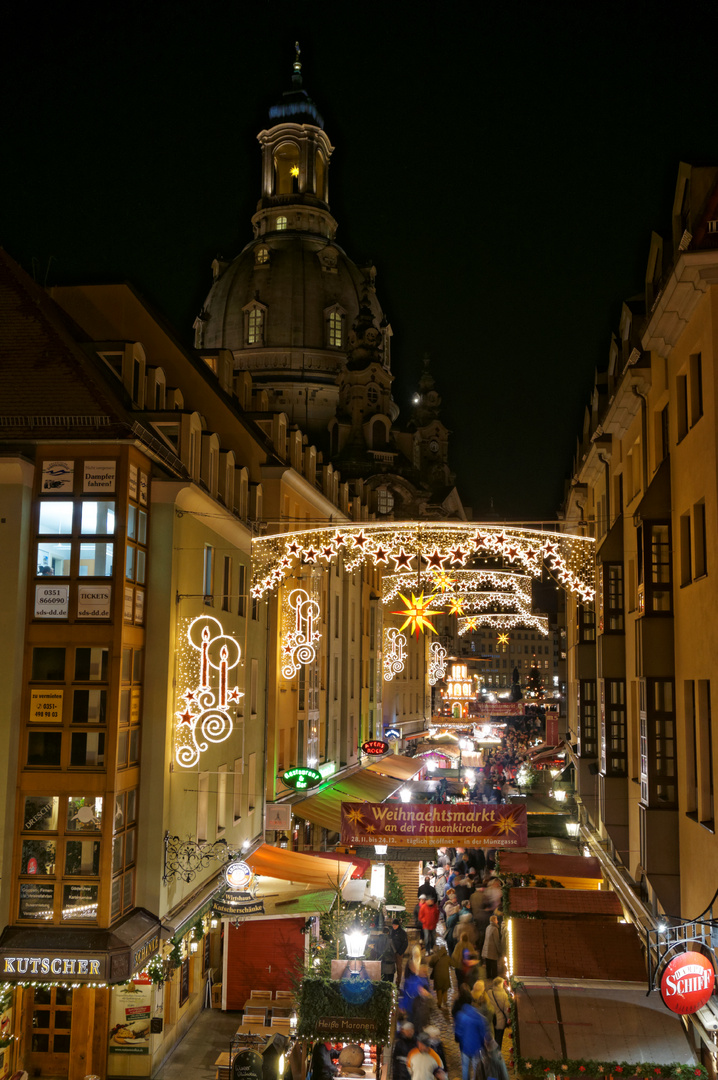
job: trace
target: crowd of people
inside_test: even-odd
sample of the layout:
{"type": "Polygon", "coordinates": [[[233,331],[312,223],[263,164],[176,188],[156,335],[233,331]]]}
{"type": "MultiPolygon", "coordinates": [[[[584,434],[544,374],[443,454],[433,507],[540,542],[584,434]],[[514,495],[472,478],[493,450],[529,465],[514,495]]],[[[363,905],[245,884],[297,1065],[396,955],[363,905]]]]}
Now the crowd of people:
{"type": "Polygon", "coordinates": [[[510,1001],[502,971],[504,949],[500,913],[502,889],[494,874],[495,852],[478,849],[439,848],[435,864],[427,864],[414,911],[417,925],[423,932],[423,947],[413,946],[401,980],[404,958],[408,943],[406,931],[395,920],[390,937],[395,953],[398,982],[400,986],[399,1011],[400,1020],[394,1051],[394,1080],[443,1080],[446,1075],[446,1054],[438,1028],[431,1021],[436,1007],[448,1016],[448,996],[454,971],[457,991],[451,1010],[455,1038],[461,1052],[462,1080],[509,1080],[501,1051],[504,1035],[511,1022],[510,1001]],[[438,927],[442,930],[443,940],[436,941],[438,927]]]}

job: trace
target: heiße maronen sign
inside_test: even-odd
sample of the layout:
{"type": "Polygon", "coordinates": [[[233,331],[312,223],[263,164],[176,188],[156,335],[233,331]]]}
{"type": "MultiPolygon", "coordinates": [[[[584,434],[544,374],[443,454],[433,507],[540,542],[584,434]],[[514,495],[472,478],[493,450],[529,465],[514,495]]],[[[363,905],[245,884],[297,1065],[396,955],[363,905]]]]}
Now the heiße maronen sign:
{"type": "Polygon", "coordinates": [[[384,844],[396,846],[440,846],[499,847],[511,849],[522,849],[527,847],[527,818],[525,805],[469,803],[445,804],[441,805],[356,802],[342,802],[341,807],[341,844],[384,844]]]}

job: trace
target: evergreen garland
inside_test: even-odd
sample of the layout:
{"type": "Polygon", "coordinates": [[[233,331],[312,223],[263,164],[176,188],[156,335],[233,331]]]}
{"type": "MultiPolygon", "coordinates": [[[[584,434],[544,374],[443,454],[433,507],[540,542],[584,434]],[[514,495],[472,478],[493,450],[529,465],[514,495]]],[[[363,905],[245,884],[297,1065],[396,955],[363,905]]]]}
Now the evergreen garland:
{"type": "Polygon", "coordinates": [[[297,1012],[298,1016],[296,1033],[298,1037],[313,1040],[322,1036],[317,1030],[318,1021],[323,1017],[362,1018],[376,1023],[351,1032],[351,1041],[366,1041],[383,1045],[390,1042],[397,997],[395,984],[388,982],[371,982],[373,993],[367,1003],[353,1004],[342,995],[341,981],[309,976],[302,979],[297,1000],[297,1012]]]}

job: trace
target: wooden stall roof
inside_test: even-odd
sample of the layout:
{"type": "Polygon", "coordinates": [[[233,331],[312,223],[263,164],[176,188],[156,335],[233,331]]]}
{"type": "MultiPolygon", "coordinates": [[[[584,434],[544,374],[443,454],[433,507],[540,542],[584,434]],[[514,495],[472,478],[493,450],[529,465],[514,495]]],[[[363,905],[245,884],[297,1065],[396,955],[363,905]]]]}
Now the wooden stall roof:
{"type": "Polygon", "coordinates": [[[602,880],[602,874],[599,861],[594,857],[556,855],[552,854],[536,854],[529,852],[500,852],[500,873],[545,877],[563,882],[570,881],[569,887],[595,889],[602,880]]]}
{"type": "Polygon", "coordinates": [[[409,780],[419,773],[426,763],[421,758],[395,754],[390,754],[371,763],[365,771],[376,773],[402,781],[409,780]]]}
{"type": "Polygon", "coordinates": [[[317,794],[294,804],[293,811],[295,815],[334,832],[341,832],[341,803],[356,801],[382,802],[392,794],[400,785],[396,779],[379,775],[366,769],[333,784],[317,794]]]}
{"type": "Polygon", "coordinates": [[[568,889],[517,887],[509,890],[509,911],[522,914],[540,914],[544,917],[578,916],[599,917],[620,917],[624,913],[618,895],[614,892],[579,889],[568,889]]]}
{"type": "Polygon", "coordinates": [[[646,982],[647,974],[639,939],[634,927],[629,924],[611,923],[605,920],[589,921],[550,919],[513,919],[512,924],[512,950],[514,974],[518,978],[528,977],[609,980],[646,982]]]}

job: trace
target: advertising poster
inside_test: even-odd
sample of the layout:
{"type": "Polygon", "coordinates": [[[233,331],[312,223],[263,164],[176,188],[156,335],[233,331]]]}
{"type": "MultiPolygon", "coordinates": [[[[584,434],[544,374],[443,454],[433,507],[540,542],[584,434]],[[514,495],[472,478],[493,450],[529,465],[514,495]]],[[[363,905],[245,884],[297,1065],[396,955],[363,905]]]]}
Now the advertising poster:
{"type": "Polygon", "coordinates": [[[115,487],[116,463],[113,459],[108,461],[85,461],[83,472],[83,492],[114,492],[115,487]]]}
{"type": "Polygon", "coordinates": [[[150,980],[134,980],[128,984],[112,989],[111,1022],[109,1048],[109,1053],[123,1053],[148,1055],[150,1048],[150,1029],[152,984],[150,980]]]}
{"type": "Polygon", "coordinates": [[[134,593],[132,586],[126,586],[124,593],[124,621],[132,623],[133,619],[134,593]]]}
{"type": "Polygon", "coordinates": [[[139,496],[140,505],[147,505],[149,480],[147,473],[140,471],[139,496]]]}
{"type": "Polygon", "coordinates": [[[64,690],[57,690],[40,689],[31,691],[29,721],[36,723],[61,723],[64,690]]]}
{"type": "Polygon", "coordinates": [[[77,617],[92,619],[110,619],[111,586],[78,586],[78,602],[77,617]]]}
{"type": "Polygon", "coordinates": [[[135,616],[134,620],[136,624],[140,625],[143,623],[144,615],[144,591],[139,589],[135,593],[135,616]]]}
{"type": "Polygon", "coordinates": [[[20,887],[19,917],[24,919],[43,920],[51,920],[53,916],[54,898],[54,885],[50,884],[22,883],[20,887]]]}
{"type": "Polygon", "coordinates": [[[341,844],[385,844],[395,846],[444,846],[497,847],[509,849],[525,849],[527,845],[527,818],[525,805],[493,805],[480,803],[432,804],[341,802],[341,844]]]}
{"type": "Polygon", "coordinates": [[[74,461],[65,460],[43,461],[41,490],[43,494],[53,494],[72,493],[73,487],[74,461]]]}
{"type": "Polygon", "coordinates": [[[138,470],[136,465],[130,463],[129,470],[129,494],[130,498],[136,500],[138,495],[138,470]]]}
{"type": "Polygon", "coordinates": [[[35,618],[66,619],[69,614],[69,585],[46,585],[36,585],[35,596],[35,618]]]}

